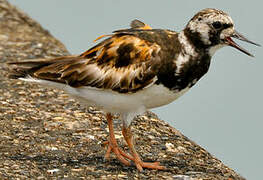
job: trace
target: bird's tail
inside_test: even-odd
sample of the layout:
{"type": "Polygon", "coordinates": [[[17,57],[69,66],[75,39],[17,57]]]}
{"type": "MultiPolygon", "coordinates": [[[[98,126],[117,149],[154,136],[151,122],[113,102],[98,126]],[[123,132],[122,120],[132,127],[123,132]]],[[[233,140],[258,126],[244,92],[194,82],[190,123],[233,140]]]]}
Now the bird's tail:
{"type": "Polygon", "coordinates": [[[40,69],[51,65],[55,63],[61,62],[63,60],[64,62],[68,60],[68,61],[72,61],[72,57],[74,56],[68,56],[66,59],[64,55],[63,57],[59,57],[47,59],[33,59],[21,61],[9,62],[8,61],[7,65],[9,72],[9,78],[16,79],[20,78],[24,78],[28,76],[34,76],[33,74],[40,69]]]}

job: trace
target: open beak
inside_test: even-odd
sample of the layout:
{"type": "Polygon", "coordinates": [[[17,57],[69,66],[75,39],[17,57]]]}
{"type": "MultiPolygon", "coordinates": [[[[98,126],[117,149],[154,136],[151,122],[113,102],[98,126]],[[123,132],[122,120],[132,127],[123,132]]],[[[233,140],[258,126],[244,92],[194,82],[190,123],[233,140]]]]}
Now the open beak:
{"type": "Polygon", "coordinates": [[[261,46],[260,45],[256,43],[249,40],[241,34],[236,31],[234,31],[234,33],[230,36],[225,39],[228,45],[229,45],[235,48],[248,55],[252,57],[255,57],[245,49],[243,48],[233,41],[231,37],[238,39],[242,41],[249,42],[247,43],[253,44],[257,46],[261,46]]]}

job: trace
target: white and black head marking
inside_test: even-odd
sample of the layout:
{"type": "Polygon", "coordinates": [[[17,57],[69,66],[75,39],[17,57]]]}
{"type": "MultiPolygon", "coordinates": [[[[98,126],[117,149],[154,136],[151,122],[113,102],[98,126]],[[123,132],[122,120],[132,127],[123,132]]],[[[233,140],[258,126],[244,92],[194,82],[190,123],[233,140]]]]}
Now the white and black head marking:
{"type": "Polygon", "coordinates": [[[208,8],[199,12],[190,20],[185,29],[185,33],[187,33],[190,37],[194,45],[199,48],[203,48],[207,49],[210,56],[212,56],[216,50],[224,46],[228,45],[234,47],[250,56],[254,56],[248,52],[235,43],[231,38],[232,37],[257,45],[259,45],[247,39],[242,35],[237,32],[234,28],[234,24],[232,18],[226,13],[220,10],[208,8]]]}
{"type": "Polygon", "coordinates": [[[227,30],[228,34],[230,34],[234,32],[233,22],[230,16],[229,16],[225,13],[222,11],[214,9],[204,9],[195,15],[189,22],[187,26],[192,33],[198,33],[200,39],[204,44],[205,45],[209,45],[220,44],[220,39],[222,38],[223,39],[225,35],[224,34],[227,30]]]}

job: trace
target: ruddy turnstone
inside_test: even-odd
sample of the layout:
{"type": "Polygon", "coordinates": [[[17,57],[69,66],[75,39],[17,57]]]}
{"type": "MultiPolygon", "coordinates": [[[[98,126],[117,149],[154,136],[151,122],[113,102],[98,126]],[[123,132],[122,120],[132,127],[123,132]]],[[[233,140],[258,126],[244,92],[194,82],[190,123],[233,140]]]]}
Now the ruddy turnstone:
{"type": "MultiPolygon", "coordinates": [[[[131,165],[130,160],[134,162],[138,170],[141,171],[145,168],[156,169],[165,169],[157,162],[151,163],[143,162],[135,149],[130,125],[135,116],[142,114],[148,109],[157,107],[171,103],[187,91],[208,71],[211,58],[215,51],[225,46],[231,46],[250,56],[254,56],[241,47],[231,39],[234,38],[259,46],[259,45],[249,40],[235,30],[233,22],[230,16],[221,10],[213,9],[204,9],[199,12],[191,19],[183,30],[179,33],[174,31],[161,29],[154,29],[140,21],[134,20],[131,24],[131,28],[114,31],[111,35],[106,35],[107,38],[85,52],[76,56],[69,56],[47,59],[28,60],[19,62],[10,62],[11,70],[11,77],[16,78],[30,82],[34,82],[64,90],[78,100],[89,106],[95,106],[105,111],[109,129],[109,134],[108,148],[105,157],[108,159],[112,151],[124,165],[131,165]],[[114,134],[112,113],[118,113],[122,122],[122,133],[128,145],[131,154],[126,153],[118,147],[114,134]]],[[[106,36],[102,36],[97,39],[99,39],[106,36]]]]}

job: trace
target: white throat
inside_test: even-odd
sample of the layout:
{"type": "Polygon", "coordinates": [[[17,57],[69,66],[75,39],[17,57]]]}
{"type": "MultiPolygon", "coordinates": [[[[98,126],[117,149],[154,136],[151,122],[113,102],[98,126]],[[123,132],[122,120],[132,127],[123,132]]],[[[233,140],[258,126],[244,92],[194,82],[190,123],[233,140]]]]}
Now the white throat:
{"type": "Polygon", "coordinates": [[[225,46],[227,46],[223,44],[220,44],[210,47],[208,52],[211,58],[215,53],[215,52],[225,46]]]}

